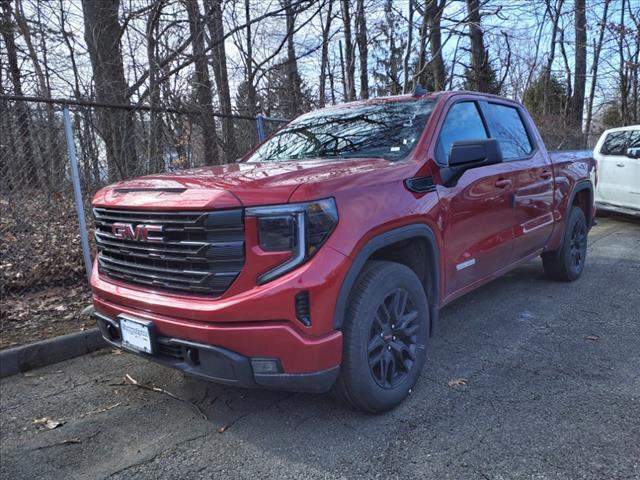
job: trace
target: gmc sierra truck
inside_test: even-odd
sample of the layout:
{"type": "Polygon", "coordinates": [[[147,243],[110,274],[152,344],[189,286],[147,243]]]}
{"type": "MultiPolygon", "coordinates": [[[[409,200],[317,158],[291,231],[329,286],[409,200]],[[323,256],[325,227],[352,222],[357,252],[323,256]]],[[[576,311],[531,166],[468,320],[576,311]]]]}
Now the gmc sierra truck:
{"type": "Polygon", "coordinates": [[[118,183],[100,190],[93,200],[97,256],[91,280],[96,320],[107,343],[200,378],[233,385],[308,392],[332,392],[353,408],[371,412],[389,411],[410,393],[424,367],[428,345],[442,306],[539,255],[548,277],[569,282],[580,277],[585,263],[587,234],[594,221],[595,162],[589,152],[548,153],[536,127],[521,104],[499,97],[469,92],[419,93],[330,106],[298,117],[236,163],[149,176],[118,183]]]}

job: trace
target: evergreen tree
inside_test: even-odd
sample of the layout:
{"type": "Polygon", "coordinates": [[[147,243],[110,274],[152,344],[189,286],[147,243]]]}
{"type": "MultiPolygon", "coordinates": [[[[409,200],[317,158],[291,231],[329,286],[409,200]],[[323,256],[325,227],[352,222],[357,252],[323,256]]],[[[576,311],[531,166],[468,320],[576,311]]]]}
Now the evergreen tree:
{"type": "Polygon", "coordinates": [[[543,72],[537,77],[523,93],[523,103],[531,115],[537,120],[541,120],[543,116],[545,104],[547,114],[560,116],[564,115],[568,100],[566,93],[566,86],[562,80],[555,76],[550,76],[549,81],[548,88],[545,88],[546,79],[543,72]]]}
{"type": "Polygon", "coordinates": [[[464,77],[463,89],[471,91],[481,91],[479,77],[482,76],[488,80],[488,85],[484,93],[487,93],[499,95],[501,94],[501,90],[497,72],[490,63],[488,60],[482,65],[480,75],[473,68],[469,67],[465,68],[464,77]]]}

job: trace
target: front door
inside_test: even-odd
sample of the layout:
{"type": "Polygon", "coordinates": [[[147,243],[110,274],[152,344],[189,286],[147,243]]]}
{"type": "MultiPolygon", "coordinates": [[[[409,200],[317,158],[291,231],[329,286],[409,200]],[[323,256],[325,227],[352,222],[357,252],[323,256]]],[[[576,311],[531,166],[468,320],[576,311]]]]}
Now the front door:
{"type": "MultiPolygon", "coordinates": [[[[438,193],[446,220],[443,234],[445,255],[445,296],[448,297],[482,280],[509,265],[512,257],[513,221],[513,185],[512,168],[508,163],[504,163],[467,170],[453,187],[437,186],[438,193]]],[[[450,107],[441,128],[436,149],[436,158],[439,164],[446,166],[451,145],[454,141],[488,139],[486,127],[476,101],[459,101],[450,107]]]]}
{"type": "Polygon", "coordinates": [[[553,210],[554,192],[554,181],[551,161],[543,148],[537,148],[537,142],[524,121],[524,116],[516,105],[491,101],[480,103],[492,138],[496,139],[500,145],[504,162],[510,166],[513,183],[513,197],[512,201],[513,213],[513,263],[541,251],[547,243],[554,226],[553,210]]]}

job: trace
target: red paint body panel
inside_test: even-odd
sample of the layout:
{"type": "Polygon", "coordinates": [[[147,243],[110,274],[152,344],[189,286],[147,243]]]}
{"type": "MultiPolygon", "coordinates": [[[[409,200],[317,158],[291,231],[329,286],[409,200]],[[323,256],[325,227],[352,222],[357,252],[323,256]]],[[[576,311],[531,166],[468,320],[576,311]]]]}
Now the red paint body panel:
{"type": "MultiPolygon", "coordinates": [[[[375,158],[340,160],[324,159],[256,164],[246,162],[132,179],[100,190],[93,200],[94,207],[158,211],[208,211],[311,201],[330,197],[335,199],[340,220],[328,240],[310,260],[275,280],[258,286],[258,277],[291,257],[289,252],[265,252],[259,247],[257,221],[253,217],[245,216],[245,266],[225,293],[217,298],[192,295],[178,295],[106,279],[95,267],[91,281],[96,309],[110,318],[125,313],[153,321],[162,335],[223,347],[249,357],[279,357],[285,373],[315,372],[341,364],[342,334],[333,327],[337,300],[345,278],[368,242],[381,234],[406,225],[421,224],[431,229],[436,243],[439,269],[438,302],[441,306],[546,250],[555,250],[561,242],[571,194],[579,181],[595,182],[595,161],[583,153],[548,154],[534,124],[523,109],[523,116],[536,147],[530,157],[466,171],[455,186],[443,186],[435,156],[438,133],[450,107],[459,100],[486,101],[518,106],[513,102],[496,97],[466,92],[452,92],[433,95],[436,105],[410,158],[395,163],[375,158]],[[309,292],[312,326],[306,327],[296,317],[294,296],[301,291],[309,292]],[[414,193],[404,185],[407,178],[432,176],[436,188],[426,193],[414,193]]],[[[415,100],[410,95],[368,102],[415,100]]]]}

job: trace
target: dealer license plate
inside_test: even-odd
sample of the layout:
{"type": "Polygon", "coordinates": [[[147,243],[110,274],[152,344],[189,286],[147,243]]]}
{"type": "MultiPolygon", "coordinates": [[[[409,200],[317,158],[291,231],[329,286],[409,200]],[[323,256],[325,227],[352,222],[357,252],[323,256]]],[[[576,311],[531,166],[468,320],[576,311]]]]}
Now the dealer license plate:
{"type": "Polygon", "coordinates": [[[152,346],[150,330],[151,322],[143,320],[135,319],[135,320],[129,317],[120,317],[120,326],[122,342],[122,347],[130,349],[138,352],[142,352],[150,354],[152,353],[152,346]]]}

